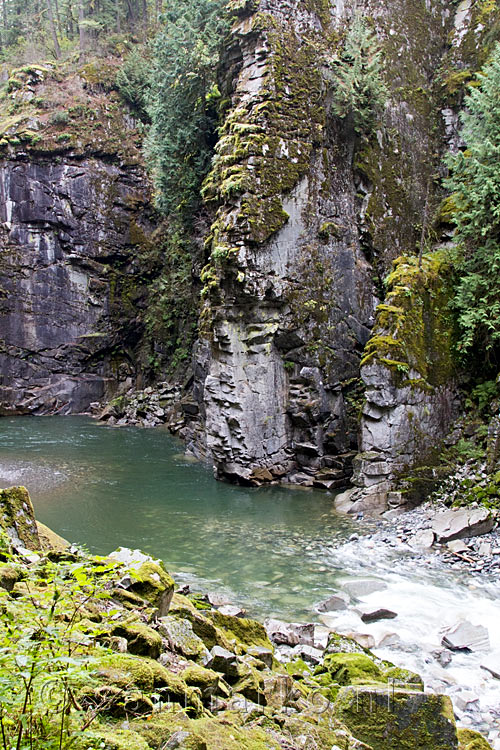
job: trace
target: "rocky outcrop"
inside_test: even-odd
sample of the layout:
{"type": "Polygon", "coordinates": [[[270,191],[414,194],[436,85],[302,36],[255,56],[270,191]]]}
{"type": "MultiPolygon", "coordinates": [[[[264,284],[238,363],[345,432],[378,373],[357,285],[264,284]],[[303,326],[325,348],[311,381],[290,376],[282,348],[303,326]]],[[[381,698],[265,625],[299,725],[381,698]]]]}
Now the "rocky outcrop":
{"type": "Polygon", "coordinates": [[[5,413],[66,413],[86,411],[91,402],[112,394],[120,380],[132,382],[136,374],[134,351],[141,331],[136,322],[141,294],[141,275],[137,254],[153,227],[149,199],[149,186],[142,169],[137,166],[109,162],[98,157],[75,159],[69,153],[57,160],[19,154],[0,163],[1,220],[0,237],[0,314],[1,318],[0,365],[0,408],[5,413]]]}
{"type": "MultiPolygon", "coordinates": [[[[395,258],[422,254],[441,195],[434,178],[448,144],[458,145],[456,107],[459,102],[455,72],[466,65],[478,65],[476,48],[483,26],[473,7],[454,17],[448,3],[437,0],[423,5],[397,0],[381,6],[368,0],[355,8],[374,26],[383,52],[389,91],[387,105],[377,131],[359,140],[350,123],[333,115],[330,103],[339,49],[354,15],[353,4],[263,0],[259,3],[235,3],[238,16],[227,61],[225,94],[231,102],[203,194],[214,207],[215,219],[209,241],[210,261],[202,273],[204,305],[201,322],[203,360],[194,389],[205,424],[204,443],[219,476],[245,482],[264,481],[282,477],[335,490],[347,485],[352,472],[352,453],[361,448],[355,468],[356,484],[370,490],[377,484],[380,508],[387,505],[387,495],[402,470],[423,458],[422,448],[443,435],[454,413],[454,390],[449,368],[437,380],[405,360],[398,372],[371,355],[374,342],[362,353],[372,333],[377,302],[385,295],[381,281],[395,258]],[[356,424],[365,388],[366,396],[359,447],[356,424]]],[[[427,310],[421,309],[426,335],[436,321],[438,338],[450,330],[442,320],[427,321],[427,310]]],[[[424,356],[449,359],[449,341],[442,349],[428,349],[424,356]]],[[[381,307],[374,336],[378,339],[386,323],[380,323],[381,307]]]]}

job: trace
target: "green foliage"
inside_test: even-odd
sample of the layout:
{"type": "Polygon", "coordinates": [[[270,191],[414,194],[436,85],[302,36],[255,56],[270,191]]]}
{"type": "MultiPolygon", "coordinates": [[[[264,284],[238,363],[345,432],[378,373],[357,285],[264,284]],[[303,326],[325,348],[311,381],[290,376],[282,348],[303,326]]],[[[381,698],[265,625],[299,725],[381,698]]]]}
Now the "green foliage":
{"type": "Polygon", "coordinates": [[[60,750],[70,747],[74,733],[82,730],[89,726],[93,718],[82,711],[77,700],[76,693],[79,686],[92,682],[93,651],[96,637],[102,633],[105,625],[84,620],[85,626],[81,626],[86,602],[110,596],[100,588],[114,568],[115,564],[96,564],[91,570],[80,561],[66,564],[55,564],[45,560],[33,571],[29,581],[22,581],[16,584],[12,596],[0,588],[0,605],[2,609],[0,624],[0,747],[4,750],[60,750]]]}
{"type": "Polygon", "coordinates": [[[363,19],[356,16],[347,34],[342,52],[334,61],[333,74],[333,96],[332,109],[333,113],[344,120],[351,121],[357,135],[367,135],[371,133],[378,116],[385,103],[387,92],[382,76],[382,59],[376,36],[367,26],[363,19]]]}
{"type": "Polygon", "coordinates": [[[134,48],[126,58],[116,77],[116,85],[119,92],[122,97],[134,113],[144,122],[149,122],[150,120],[147,110],[148,102],[148,96],[150,89],[150,62],[145,54],[145,48],[134,48]]]}
{"type": "Polygon", "coordinates": [[[461,331],[460,350],[463,354],[480,353],[490,362],[498,362],[500,347],[500,170],[499,166],[500,144],[500,102],[498,95],[500,84],[500,45],[497,45],[489,62],[478,76],[476,83],[465,100],[466,109],[461,116],[463,127],[462,136],[467,146],[467,150],[447,157],[451,173],[446,185],[453,192],[454,220],[456,224],[457,272],[458,277],[454,305],[461,331]]]}
{"type": "Polygon", "coordinates": [[[157,36],[153,46],[152,93],[149,111],[152,123],[146,146],[146,154],[153,173],[157,194],[157,205],[164,213],[188,219],[199,205],[201,183],[208,171],[214,145],[217,122],[217,103],[220,96],[216,84],[216,74],[219,58],[221,41],[228,27],[224,0],[170,0],[164,15],[165,25],[157,36]]]}

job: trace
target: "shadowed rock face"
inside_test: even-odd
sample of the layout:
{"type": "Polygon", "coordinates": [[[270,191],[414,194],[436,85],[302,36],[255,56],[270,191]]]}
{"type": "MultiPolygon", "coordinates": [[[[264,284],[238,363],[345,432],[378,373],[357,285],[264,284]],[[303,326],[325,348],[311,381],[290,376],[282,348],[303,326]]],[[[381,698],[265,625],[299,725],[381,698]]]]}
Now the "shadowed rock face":
{"type": "MultiPolygon", "coordinates": [[[[262,0],[255,13],[245,9],[233,30],[234,46],[228,58],[228,95],[232,101],[205,191],[215,206],[211,263],[207,272],[202,333],[205,357],[195,390],[206,415],[205,443],[220,476],[250,482],[267,469],[269,478],[296,471],[307,476],[305,482],[333,490],[346,485],[352,472],[352,453],[358,449],[357,422],[363,398],[360,362],[375,320],[375,309],[383,290],[382,280],[396,257],[417,252],[420,236],[417,230],[425,205],[437,206],[440,199],[430,178],[447,146],[436,75],[454,25],[453,13],[443,0],[420,4],[397,0],[382,5],[368,0],[355,8],[372,22],[383,51],[389,95],[379,128],[366,142],[357,138],[350,123],[331,114],[328,60],[335,59],[335,39],[341,38],[354,13],[354,2],[334,3],[262,0]],[[415,90],[425,92],[425,108],[415,90]],[[425,39],[418,30],[425,27],[425,39]]],[[[365,435],[362,451],[378,450],[365,435]]]]}
{"type": "Polygon", "coordinates": [[[70,413],[87,410],[89,403],[115,391],[117,380],[135,376],[132,352],[140,334],[140,328],[132,322],[137,313],[133,308],[140,300],[137,236],[152,232],[148,185],[141,169],[106,163],[95,157],[78,161],[59,157],[48,161],[4,160],[0,165],[0,409],[6,413],[70,413]]]}

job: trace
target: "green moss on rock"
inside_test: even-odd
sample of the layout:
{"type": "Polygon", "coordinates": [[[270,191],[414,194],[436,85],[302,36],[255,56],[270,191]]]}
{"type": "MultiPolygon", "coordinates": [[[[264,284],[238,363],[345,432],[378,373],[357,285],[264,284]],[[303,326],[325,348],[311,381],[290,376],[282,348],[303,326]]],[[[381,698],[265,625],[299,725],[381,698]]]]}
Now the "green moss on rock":
{"type": "Polygon", "coordinates": [[[473,730],[462,728],[458,728],[458,734],[459,750],[492,750],[490,745],[483,736],[473,730]]]}
{"type": "Polygon", "coordinates": [[[375,750],[444,750],[454,750],[458,748],[457,732],[453,717],[453,711],[450,699],[445,696],[394,690],[392,688],[375,690],[368,688],[341,688],[334,706],[335,713],[340,720],[345,723],[355,737],[371,746],[375,750]]]}
{"type": "Polygon", "coordinates": [[[333,682],[343,685],[369,685],[375,683],[385,683],[387,680],[382,671],[367,654],[349,653],[338,653],[326,655],[323,664],[316,668],[315,674],[320,674],[328,672],[333,682]]]}
{"type": "Polygon", "coordinates": [[[7,489],[0,490],[0,526],[12,542],[33,551],[39,551],[41,547],[33,507],[26,487],[12,487],[7,489]]]}
{"type": "Polygon", "coordinates": [[[262,647],[273,651],[273,646],[268,637],[264,626],[260,623],[254,620],[226,615],[218,611],[214,611],[209,615],[217,627],[222,630],[230,641],[236,641],[236,645],[243,646],[245,650],[253,646],[262,647]]]}

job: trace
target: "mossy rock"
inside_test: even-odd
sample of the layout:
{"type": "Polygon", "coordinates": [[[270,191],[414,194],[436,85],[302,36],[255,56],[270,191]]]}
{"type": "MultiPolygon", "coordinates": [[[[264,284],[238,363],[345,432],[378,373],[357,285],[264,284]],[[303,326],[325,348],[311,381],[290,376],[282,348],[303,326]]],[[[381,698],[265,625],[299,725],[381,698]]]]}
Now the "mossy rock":
{"type": "Polygon", "coordinates": [[[386,683],[387,679],[384,675],[382,671],[369,656],[365,654],[349,653],[328,654],[324,659],[323,664],[315,669],[315,674],[320,675],[327,671],[331,677],[332,681],[342,685],[370,685],[376,683],[386,683]]]}
{"type": "Polygon", "coordinates": [[[15,546],[21,546],[32,551],[41,551],[41,546],[34,514],[33,506],[27,489],[21,486],[0,490],[0,525],[15,546]]]}
{"type": "Polygon", "coordinates": [[[238,670],[241,675],[233,687],[234,694],[240,694],[249,700],[261,706],[267,705],[267,699],[265,691],[265,685],[263,675],[257,670],[244,664],[238,664],[238,670]]]}
{"type": "Polygon", "coordinates": [[[202,696],[204,700],[217,693],[219,686],[221,675],[214,671],[195,664],[190,664],[187,668],[180,673],[180,677],[185,681],[187,685],[198,688],[201,692],[202,696]]]}
{"type": "Polygon", "coordinates": [[[325,650],[325,654],[342,653],[372,653],[367,649],[365,649],[352,638],[333,632],[329,634],[327,646],[325,650]]]}
{"type": "Polygon", "coordinates": [[[458,744],[459,750],[492,750],[491,746],[482,735],[475,731],[469,729],[461,728],[458,731],[458,744]]]}
{"type": "Polygon", "coordinates": [[[18,567],[8,564],[0,564],[0,586],[8,591],[12,591],[15,585],[22,579],[23,575],[22,570],[18,567]]]}
{"type": "Polygon", "coordinates": [[[202,718],[191,721],[183,712],[173,713],[162,713],[153,716],[151,721],[133,724],[133,728],[145,738],[154,750],[159,750],[170,741],[173,747],[177,747],[181,750],[280,750],[280,744],[262,729],[242,726],[237,716],[225,714],[219,718],[202,718]]]}
{"type": "Polygon", "coordinates": [[[95,730],[86,730],[83,735],[74,739],[71,745],[74,750],[151,750],[150,746],[140,734],[129,730],[100,728],[95,730]]]}
{"type": "Polygon", "coordinates": [[[121,637],[127,639],[128,651],[132,654],[150,657],[155,660],[161,653],[163,644],[162,639],[158,632],[154,630],[150,627],[140,622],[134,622],[130,623],[120,623],[112,628],[111,635],[121,637]]]}
{"type": "Polygon", "coordinates": [[[152,659],[125,654],[111,654],[101,657],[96,675],[99,679],[107,684],[114,685],[123,690],[130,690],[136,687],[147,694],[154,692],[161,694],[163,703],[180,703],[188,707],[196,715],[204,712],[199,691],[195,688],[189,687],[181,677],[173,673],[152,659]]]}
{"type": "Polygon", "coordinates": [[[458,746],[457,733],[450,699],[446,696],[394,690],[390,687],[386,689],[372,689],[365,687],[341,688],[334,705],[335,714],[349,729],[356,738],[366,743],[375,750],[446,750],[457,750],[458,746]]]}
{"type": "Polygon", "coordinates": [[[424,690],[424,684],[422,678],[418,674],[402,668],[396,667],[393,665],[389,665],[388,669],[383,670],[384,677],[391,683],[394,683],[396,687],[414,690],[424,690]]]}
{"type": "Polygon", "coordinates": [[[303,737],[307,736],[310,746],[318,750],[332,750],[336,748],[340,750],[350,750],[354,747],[358,750],[364,750],[365,746],[361,744],[353,744],[353,737],[345,727],[337,726],[338,722],[332,721],[331,711],[321,712],[320,707],[316,706],[318,710],[311,715],[307,714],[298,716],[281,714],[283,722],[282,732],[294,740],[301,742],[303,737]]]}
{"type": "Polygon", "coordinates": [[[265,648],[274,651],[273,646],[268,637],[264,626],[260,623],[254,620],[226,615],[218,611],[210,612],[210,617],[218,628],[223,631],[230,641],[236,641],[236,644],[244,647],[244,650],[256,646],[265,648]]]}
{"type": "Polygon", "coordinates": [[[169,614],[168,616],[161,618],[159,625],[159,632],[168,640],[170,648],[177,653],[189,659],[200,660],[207,654],[207,649],[202,639],[194,632],[193,627],[189,619],[179,619],[169,614]]]}
{"type": "Polygon", "coordinates": [[[137,568],[133,568],[130,572],[134,580],[129,589],[148,601],[157,608],[159,617],[165,616],[168,612],[169,608],[174,592],[174,581],[172,577],[157,564],[151,561],[146,561],[137,568]]]}
{"type": "Polygon", "coordinates": [[[232,645],[226,634],[219,628],[215,625],[213,621],[203,614],[185,597],[175,593],[170,607],[169,614],[179,620],[185,620],[189,621],[196,636],[201,639],[207,648],[210,649],[217,645],[232,651],[232,645]]]}

